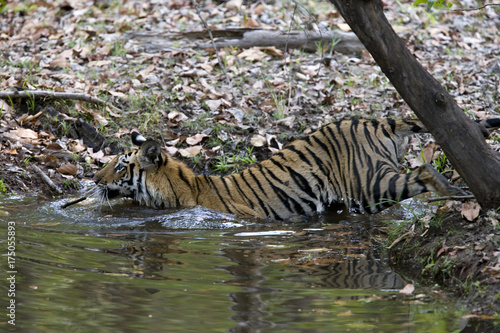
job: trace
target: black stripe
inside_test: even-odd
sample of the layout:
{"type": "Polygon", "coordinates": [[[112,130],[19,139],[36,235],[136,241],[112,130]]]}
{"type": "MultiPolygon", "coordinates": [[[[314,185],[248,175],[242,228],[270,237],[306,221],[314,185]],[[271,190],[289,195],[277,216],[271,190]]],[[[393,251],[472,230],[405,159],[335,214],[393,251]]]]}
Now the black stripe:
{"type": "Polygon", "coordinates": [[[215,184],[212,178],[213,177],[205,176],[204,177],[205,179],[210,186],[211,188],[215,190],[215,192],[219,198],[220,202],[222,202],[222,203],[226,209],[226,211],[231,213],[232,212],[226,202],[221,195],[218,188],[215,184]]]}
{"type": "MultiPolygon", "coordinates": [[[[238,182],[237,177],[234,175],[232,175],[228,177],[231,177],[235,185],[236,190],[237,190],[240,195],[241,198],[246,202],[247,206],[251,207],[253,209],[255,208],[255,204],[253,202],[247,195],[243,190],[238,182]]],[[[243,176],[244,175],[240,174],[240,177],[243,178],[243,176]]]]}
{"type": "Polygon", "coordinates": [[[129,170],[130,178],[127,182],[127,184],[133,186],[134,184],[134,171],[133,173],[135,166],[134,162],[133,164],[132,162],[129,166],[129,170]]]}
{"type": "Polygon", "coordinates": [[[395,132],[396,126],[396,122],[395,120],[391,118],[387,118],[387,120],[386,118],[387,122],[390,126],[393,133],[395,132]]]}
{"type": "MultiPolygon", "coordinates": [[[[264,176],[273,189],[275,193],[280,199],[280,200],[289,212],[290,212],[302,215],[306,213],[305,212],[301,204],[298,202],[282,189],[274,185],[274,183],[270,181],[265,172],[263,168],[261,168],[262,175],[264,176]],[[293,205],[293,210],[290,205],[293,205]]],[[[266,168],[267,173],[278,183],[284,182],[278,178],[270,169],[266,168]]],[[[309,202],[309,200],[303,200],[309,202]]],[[[310,203],[305,203],[308,205],[310,203]]]]}
{"type": "MultiPolygon", "coordinates": [[[[346,173],[343,168],[339,160],[339,156],[343,155],[342,148],[333,131],[330,126],[326,128],[331,136],[326,136],[328,139],[333,141],[332,148],[333,146],[334,150],[336,145],[338,147],[335,152],[334,156],[339,169],[339,175],[340,179],[339,179],[338,183],[340,187],[341,193],[339,193],[343,198],[347,200],[348,193],[346,173]]],[[[337,133],[339,133],[339,123],[336,123],[337,129],[337,133]]]]}
{"type": "MultiPolygon", "coordinates": [[[[253,188],[244,177],[242,177],[247,185],[254,193],[254,194],[259,201],[259,203],[264,211],[265,211],[267,216],[271,216],[271,214],[274,219],[278,216],[279,216],[269,204],[266,205],[262,200],[257,194],[253,188]]],[[[252,178],[254,180],[262,194],[266,197],[269,197],[266,193],[262,186],[260,182],[254,174],[254,172],[255,168],[250,168],[249,170],[248,168],[248,173],[252,178]]]]}
{"type": "MultiPolygon", "coordinates": [[[[322,174],[328,179],[329,179],[329,177],[330,171],[325,168],[324,161],[321,160],[312,150],[307,147],[305,148],[308,152],[313,158],[316,164],[319,168],[322,174]]],[[[319,177],[316,174],[312,173],[312,174],[318,182],[319,186],[323,189],[326,187],[324,181],[319,177]]]]}
{"type": "Polygon", "coordinates": [[[310,166],[312,166],[310,162],[306,156],[299,150],[293,145],[288,145],[286,149],[295,153],[299,156],[300,160],[310,166]]]}
{"type": "Polygon", "coordinates": [[[312,188],[306,178],[289,167],[287,167],[289,173],[294,181],[300,189],[301,191],[305,192],[308,196],[317,200],[318,200],[318,198],[315,193],[314,193],[312,188]]]}
{"type": "Polygon", "coordinates": [[[415,123],[415,121],[413,120],[402,119],[402,121],[406,124],[411,126],[410,129],[412,132],[417,133],[423,132],[423,128],[415,123]]]}
{"type": "MultiPolygon", "coordinates": [[[[232,208],[233,209],[228,211],[232,212],[236,212],[237,215],[246,215],[244,212],[237,208],[236,203],[234,200],[231,200],[227,203],[231,205],[232,208]]],[[[223,184],[228,195],[226,196],[233,199],[233,195],[231,195],[231,192],[229,187],[227,183],[228,179],[227,177],[223,177],[219,178],[223,184]]]]}
{"type": "Polygon", "coordinates": [[[344,196],[342,192],[343,184],[341,180],[342,172],[342,168],[339,161],[338,156],[340,155],[337,148],[335,146],[336,141],[338,147],[338,143],[333,135],[331,130],[332,129],[324,127],[319,131],[328,142],[332,150],[332,154],[329,156],[333,156],[332,160],[331,169],[331,176],[334,178],[332,179],[329,178],[330,182],[334,187],[335,195],[343,197],[344,196]],[[329,136],[324,132],[325,128],[328,132],[329,136]],[[336,166],[336,170],[333,168],[336,166]]]}
{"type": "Polygon", "coordinates": [[[183,171],[181,166],[179,164],[178,169],[178,175],[181,180],[189,186],[191,186],[191,183],[190,182],[186,177],[183,171]]]}

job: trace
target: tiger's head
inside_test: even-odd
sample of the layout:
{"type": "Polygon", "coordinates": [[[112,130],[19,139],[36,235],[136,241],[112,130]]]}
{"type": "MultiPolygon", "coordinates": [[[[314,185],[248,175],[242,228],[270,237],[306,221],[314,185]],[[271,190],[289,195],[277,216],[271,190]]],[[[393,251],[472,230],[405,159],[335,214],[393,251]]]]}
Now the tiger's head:
{"type": "Polygon", "coordinates": [[[148,180],[148,172],[159,170],[167,156],[162,153],[160,145],[156,141],[150,140],[146,140],[142,135],[135,131],[131,133],[132,142],[136,147],[117,156],[111,161],[101,170],[95,174],[94,179],[97,185],[97,195],[103,200],[121,196],[130,198],[154,207],[161,206],[161,203],[156,204],[158,200],[153,197],[155,191],[148,189],[148,182],[151,183],[151,179],[148,180]]]}

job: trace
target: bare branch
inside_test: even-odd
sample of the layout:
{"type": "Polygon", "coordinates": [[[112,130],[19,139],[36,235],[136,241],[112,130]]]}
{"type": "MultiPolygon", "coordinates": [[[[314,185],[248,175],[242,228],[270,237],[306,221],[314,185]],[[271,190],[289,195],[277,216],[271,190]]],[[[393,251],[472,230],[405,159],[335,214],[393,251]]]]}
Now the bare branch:
{"type": "Polygon", "coordinates": [[[489,6],[500,6],[500,3],[493,3],[489,4],[485,4],[484,6],[473,8],[466,8],[454,9],[450,9],[450,11],[460,12],[463,11],[471,11],[480,10],[485,8],[489,6]]]}
{"type": "Polygon", "coordinates": [[[39,168],[35,165],[33,164],[31,167],[49,187],[52,190],[58,194],[62,194],[63,193],[61,189],[59,189],[45,173],[39,168]]]}
{"type": "Polygon", "coordinates": [[[95,104],[107,106],[116,111],[121,112],[121,110],[113,105],[98,98],[91,96],[87,94],[79,93],[69,93],[48,91],[28,90],[22,91],[0,91],[0,99],[19,99],[17,98],[26,99],[40,97],[45,97],[57,99],[62,99],[79,100],[95,104]]]}
{"type": "Polygon", "coordinates": [[[428,200],[428,202],[432,202],[446,200],[466,200],[473,199],[476,197],[473,195],[468,195],[466,196],[447,196],[432,198],[428,200]]]}

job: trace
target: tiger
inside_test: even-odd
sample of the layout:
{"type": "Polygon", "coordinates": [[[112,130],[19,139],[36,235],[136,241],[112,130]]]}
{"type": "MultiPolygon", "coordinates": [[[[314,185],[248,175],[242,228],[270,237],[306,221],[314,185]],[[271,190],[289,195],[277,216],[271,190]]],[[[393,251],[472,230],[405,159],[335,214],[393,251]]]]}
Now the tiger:
{"type": "MultiPolygon", "coordinates": [[[[135,148],[118,155],[94,175],[99,197],[108,199],[119,196],[131,198],[144,205],[159,209],[192,207],[198,205],[211,209],[244,217],[255,217],[264,219],[289,221],[305,219],[310,215],[322,213],[333,204],[342,204],[354,212],[374,214],[402,200],[430,191],[446,196],[464,195],[465,191],[451,185],[446,178],[426,162],[411,172],[401,173],[401,168],[408,136],[417,133],[429,132],[419,119],[378,119],[345,119],[325,125],[308,135],[295,140],[267,159],[238,173],[223,176],[207,175],[197,175],[183,163],[161,149],[161,145],[153,140],[148,140],[137,131],[131,131],[131,140],[135,148]]],[[[500,119],[482,122],[485,127],[500,127],[500,119]]]]}

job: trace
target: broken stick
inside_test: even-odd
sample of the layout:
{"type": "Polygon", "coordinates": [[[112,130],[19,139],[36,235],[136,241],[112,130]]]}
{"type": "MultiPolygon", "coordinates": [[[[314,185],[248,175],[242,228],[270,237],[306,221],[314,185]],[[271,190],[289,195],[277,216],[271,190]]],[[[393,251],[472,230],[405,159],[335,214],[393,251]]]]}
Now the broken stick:
{"type": "Polygon", "coordinates": [[[63,208],[63,209],[75,204],[76,204],[87,199],[87,197],[83,197],[73,200],[67,202],[60,207],[63,208]]]}
{"type": "Polygon", "coordinates": [[[121,110],[109,103],[98,98],[91,96],[87,94],[79,93],[69,93],[48,91],[30,90],[26,90],[22,91],[0,91],[0,99],[5,99],[9,98],[12,99],[19,98],[24,99],[40,97],[46,97],[58,99],[66,99],[79,100],[100,105],[108,106],[115,111],[121,112],[121,110]]]}
{"type": "Polygon", "coordinates": [[[35,165],[33,164],[31,167],[49,187],[52,190],[58,194],[62,194],[63,193],[61,189],[59,189],[45,173],[39,168],[35,165]]]}

